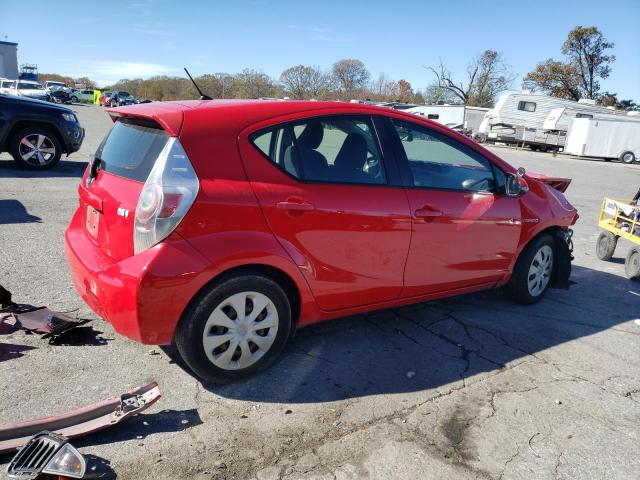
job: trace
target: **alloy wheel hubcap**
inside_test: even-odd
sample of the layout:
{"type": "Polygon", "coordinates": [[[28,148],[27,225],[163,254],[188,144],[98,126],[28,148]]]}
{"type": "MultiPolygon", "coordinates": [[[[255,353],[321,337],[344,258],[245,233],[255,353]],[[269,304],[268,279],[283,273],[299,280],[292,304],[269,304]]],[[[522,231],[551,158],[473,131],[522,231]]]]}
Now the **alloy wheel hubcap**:
{"type": "Polygon", "coordinates": [[[26,136],[20,141],[19,148],[19,153],[22,160],[35,165],[44,165],[50,162],[56,153],[55,146],[52,140],[46,136],[41,134],[32,134],[26,136]]]}
{"type": "Polygon", "coordinates": [[[631,163],[633,160],[633,155],[630,153],[626,153],[623,157],[623,161],[627,163],[631,163]]]}
{"type": "Polygon", "coordinates": [[[229,297],[220,303],[213,311],[206,322],[203,334],[203,345],[206,356],[215,366],[225,370],[236,370],[246,368],[254,364],[268,352],[275,340],[278,328],[278,314],[274,303],[265,295],[258,292],[240,292],[229,297]]]}
{"type": "Polygon", "coordinates": [[[528,290],[531,295],[535,297],[541,295],[549,282],[552,271],[553,263],[553,251],[551,247],[547,245],[543,245],[538,251],[534,257],[528,273],[528,290]]]}

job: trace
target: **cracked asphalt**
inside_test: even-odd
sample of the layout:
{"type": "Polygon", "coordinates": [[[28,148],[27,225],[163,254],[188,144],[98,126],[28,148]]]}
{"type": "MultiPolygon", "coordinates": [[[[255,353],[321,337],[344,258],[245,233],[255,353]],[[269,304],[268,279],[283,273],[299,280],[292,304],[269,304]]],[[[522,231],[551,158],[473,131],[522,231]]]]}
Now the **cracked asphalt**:
{"type": "MultiPolygon", "coordinates": [[[[55,343],[5,327],[0,332],[0,419],[2,423],[58,413],[117,394],[156,378],[161,384],[164,398],[144,413],[116,427],[73,442],[113,478],[272,479],[447,478],[458,479],[637,479],[640,471],[640,284],[625,279],[623,259],[630,245],[621,242],[612,262],[600,262],[595,255],[597,213],[603,196],[630,197],[640,185],[640,166],[592,161],[497,147],[492,149],[512,164],[531,170],[574,178],[566,195],[582,215],[575,229],[575,258],[570,291],[551,290],[543,301],[527,308],[513,304],[497,290],[336,320],[299,331],[279,363],[262,375],[244,383],[221,387],[200,384],[183,366],[172,348],[142,346],[121,337],[83,305],[71,286],[63,250],[62,233],[77,203],[76,188],[89,152],[94,150],[111,123],[97,107],[74,106],[88,133],[83,149],[48,173],[32,174],[15,169],[6,154],[0,155],[0,282],[21,302],[48,305],[55,310],[78,310],[79,316],[95,319],[64,342],[55,343]]],[[[4,455],[0,462],[4,466],[11,458],[4,455]]]]}

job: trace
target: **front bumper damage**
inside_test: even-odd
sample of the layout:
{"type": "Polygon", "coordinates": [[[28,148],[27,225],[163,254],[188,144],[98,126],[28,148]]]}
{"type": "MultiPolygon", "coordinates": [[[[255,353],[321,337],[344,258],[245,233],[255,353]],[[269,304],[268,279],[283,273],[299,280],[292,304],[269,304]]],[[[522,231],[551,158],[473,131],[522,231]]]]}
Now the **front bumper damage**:
{"type": "Polygon", "coordinates": [[[556,266],[551,279],[550,286],[552,288],[568,290],[570,286],[571,263],[574,258],[573,253],[573,243],[572,239],[573,235],[573,230],[569,229],[559,229],[554,236],[555,246],[555,252],[557,257],[556,262],[556,266]]]}
{"type": "Polygon", "coordinates": [[[124,394],[59,415],[23,422],[0,425],[0,454],[13,451],[27,444],[32,437],[39,432],[46,431],[54,432],[69,439],[86,435],[113,426],[146,409],[158,400],[161,396],[160,387],[155,381],[145,386],[134,389],[124,394]]]}

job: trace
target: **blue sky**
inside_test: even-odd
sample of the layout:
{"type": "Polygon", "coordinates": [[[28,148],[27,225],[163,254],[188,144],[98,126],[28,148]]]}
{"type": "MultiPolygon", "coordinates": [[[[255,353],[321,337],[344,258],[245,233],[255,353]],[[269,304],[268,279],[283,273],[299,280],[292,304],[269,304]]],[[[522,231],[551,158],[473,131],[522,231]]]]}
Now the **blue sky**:
{"type": "Polygon", "coordinates": [[[541,60],[560,56],[560,47],[569,30],[576,25],[595,25],[616,45],[613,53],[617,56],[611,77],[602,82],[603,89],[640,102],[640,0],[514,2],[497,0],[485,1],[339,1],[327,0],[314,2],[263,0],[214,1],[164,0],[102,1],[30,0],[27,7],[21,0],[0,0],[0,38],[19,43],[19,62],[37,63],[41,72],[55,72],[74,76],[89,75],[103,85],[121,78],[146,77],[159,74],[180,75],[183,66],[189,67],[193,74],[224,72],[235,73],[247,67],[258,69],[276,78],[283,69],[296,64],[315,65],[325,69],[340,58],[360,58],[375,77],[382,72],[394,79],[405,78],[416,88],[424,88],[433,80],[424,65],[436,65],[440,57],[455,74],[462,75],[470,58],[488,47],[502,52],[519,77],[512,86],[519,90],[521,78],[541,60]]]}

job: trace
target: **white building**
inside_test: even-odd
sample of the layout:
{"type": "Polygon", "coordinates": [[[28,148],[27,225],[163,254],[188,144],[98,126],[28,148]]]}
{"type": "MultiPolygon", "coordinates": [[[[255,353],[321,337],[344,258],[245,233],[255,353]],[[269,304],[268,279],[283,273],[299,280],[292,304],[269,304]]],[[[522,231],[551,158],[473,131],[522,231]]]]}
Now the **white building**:
{"type": "Polygon", "coordinates": [[[0,41],[0,78],[16,79],[18,78],[17,43],[4,41],[0,41]]]}

